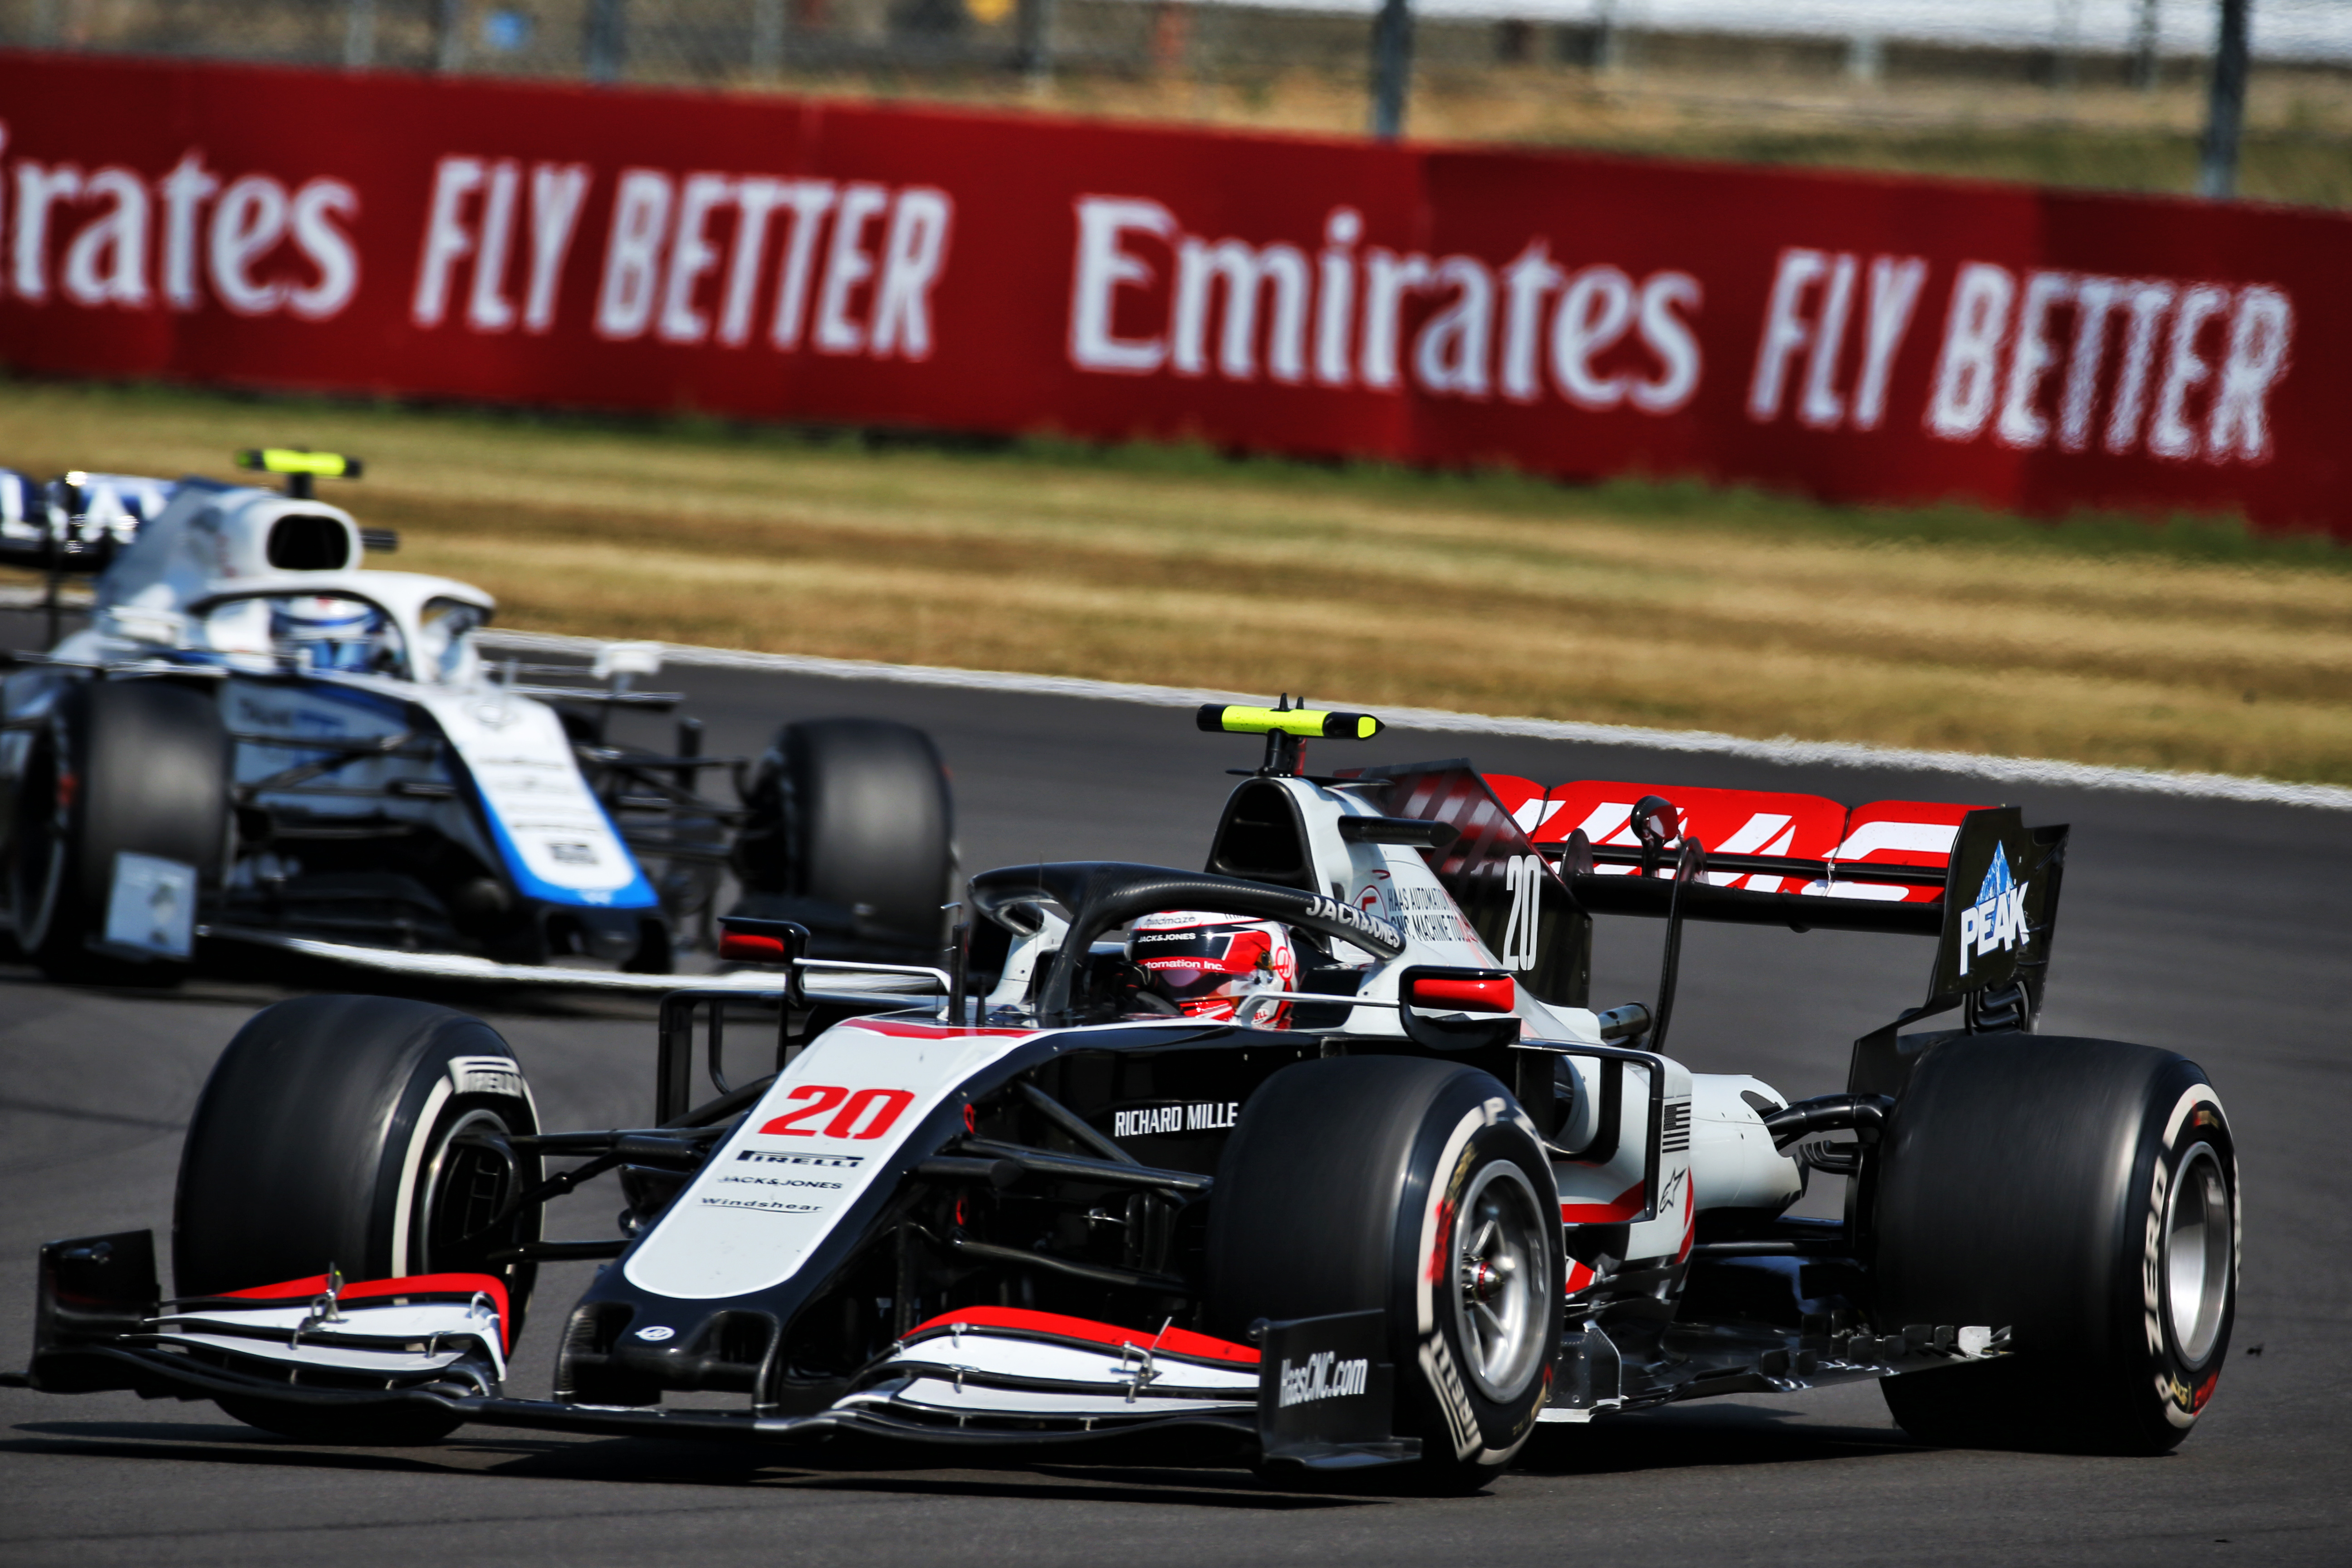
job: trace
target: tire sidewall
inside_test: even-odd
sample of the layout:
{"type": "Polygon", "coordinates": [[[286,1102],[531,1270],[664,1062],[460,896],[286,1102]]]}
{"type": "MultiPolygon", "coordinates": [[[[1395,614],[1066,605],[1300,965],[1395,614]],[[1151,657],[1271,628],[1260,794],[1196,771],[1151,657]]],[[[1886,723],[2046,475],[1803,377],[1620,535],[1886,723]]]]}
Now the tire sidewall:
{"type": "Polygon", "coordinates": [[[1494,1470],[1507,1465],[1530,1437],[1553,1387],[1561,1308],[1561,1239],[1557,1225],[1538,1224],[1542,1257],[1537,1299],[1544,1352],[1531,1379],[1507,1400],[1491,1399],[1465,1371],[1467,1352],[1453,1297],[1454,1221],[1464,1197],[1481,1171],[1496,1161],[1515,1163],[1528,1178],[1539,1204],[1557,1187],[1531,1121],[1497,1082],[1486,1076],[1465,1074],[1446,1085],[1424,1118],[1414,1144],[1398,1210],[1393,1258],[1396,1280],[1391,1310],[1398,1376],[1398,1429],[1421,1436],[1425,1460],[1440,1469],[1494,1470]]]}
{"type": "Polygon", "coordinates": [[[80,680],[60,690],[37,747],[47,754],[49,786],[44,800],[20,799],[16,856],[25,849],[24,812],[47,813],[42,865],[11,867],[13,913],[22,946],[52,973],[107,966],[143,972],[149,979],[170,978],[184,971],[185,960],[161,957],[110,964],[88,951],[86,942],[104,931],[118,854],[148,853],[192,865],[202,887],[216,879],[228,837],[228,741],[211,698],[162,681],[104,683],[80,680]],[[59,811],[57,783],[68,775],[76,780],[72,800],[59,811]]]}
{"type": "Polygon", "coordinates": [[[60,811],[58,801],[58,779],[73,766],[70,724],[65,709],[73,693],[61,693],[47,724],[37,731],[16,802],[16,821],[12,824],[8,872],[11,916],[21,948],[29,955],[47,963],[56,962],[55,935],[60,903],[70,896],[71,854],[81,817],[79,803],[60,811]]]}
{"type": "Polygon", "coordinates": [[[2136,1383],[2149,1404],[2151,1436],[2172,1442],[2193,1427],[2219,1382],[2233,1331],[2242,1250],[2242,1199],[2234,1143],[2221,1098],[2200,1073],[2184,1060],[2161,1076],[2154,1087],[2126,1206],[2123,1242],[2137,1267],[2119,1270],[2122,1299],[2114,1304],[2115,1333],[2111,1374],[2136,1383]],[[2213,1150],[2226,1186],[2230,1229],[2226,1289],[2213,1341],[2202,1358],[2191,1358],[2178,1340],[2165,1245],[2169,1208],[2188,1158],[2200,1145],[2213,1150]]]}

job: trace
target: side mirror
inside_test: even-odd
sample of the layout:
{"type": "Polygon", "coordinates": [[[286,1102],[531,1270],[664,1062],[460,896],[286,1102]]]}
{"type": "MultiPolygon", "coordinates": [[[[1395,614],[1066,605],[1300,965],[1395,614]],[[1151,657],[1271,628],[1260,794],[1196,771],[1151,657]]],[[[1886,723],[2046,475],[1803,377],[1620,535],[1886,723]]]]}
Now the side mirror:
{"type": "Polygon", "coordinates": [[[1520,1037],[1520,1021],[1511,1011],[1516,1005],[1516,983],[1507,973],[1496,970],[1424,966],[1414,966],[1399,976],[1400,1017],[1406,1037],[1427,1050],[1450,1053],[1510,1045],[1520,1037]],[[1474,1016],[1438,1017],[1431,1015],[1439,1012],[1474,1016]]]}
{"type": "Polygon", "coordinates": [[[1420,971],[1412,977],[1405,987],[1405,1000],[1411,1006],[1465,1013],[1509,1014],[1516,1009],[1516,983],[1510,975],[1491,976],[1470,971],[1456,974],[1420,971]]]}
{"type": "Polygon", "coordinates": [[[786,963],[793,956],[784,935],[740,929],[727,929],[721,933],[716,956],[723,961],[760,963],[786,963]]]}
{"type": "Polygon", "coordinates": [[[722,915],[718,956],[720,960],[784,965],[780,1012],[777,1067],[781,1071],[793,1047],[803,1042],[811,1013],[806,992],[805,972],[797,962],[806,956],[811,932],[798,922],[722,915]]]}
{"type": "Polygon", "coordinates": [[[104,612],[100,618],[104,629],[131,642],[165,648],[182,648],[188,645],[188,626],[184,616],[176,612],[132,605],[117,605],[104,612]]]}
{"type": "Polygon", "coordinates": [[[618,677],[651,677],[658,674],[662,667],[664,647],[661,643],[644,641],[622,641],[601,644],[596,651],[590,673],[593,679],[607,679],[618,677]]]}

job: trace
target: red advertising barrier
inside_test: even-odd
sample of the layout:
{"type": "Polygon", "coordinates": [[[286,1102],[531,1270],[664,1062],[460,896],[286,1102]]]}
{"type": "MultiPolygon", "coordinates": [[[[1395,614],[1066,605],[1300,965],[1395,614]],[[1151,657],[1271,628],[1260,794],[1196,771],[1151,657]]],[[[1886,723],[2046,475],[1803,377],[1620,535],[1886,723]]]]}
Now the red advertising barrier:
{"type": "Polygon", "coordinates": [[[2085,507],[2242,511],[2260,524],[2352,530],[2352,216],[2258,207],[1492,149],[1423,148],[794,100],[0,53],[0,363],[20,370],[982,431],[1198,437],[1228,447],[1514,467],[1563,477],[1703,475],[1862,500],[1963,499],[2047,515],[2085,507]]]}

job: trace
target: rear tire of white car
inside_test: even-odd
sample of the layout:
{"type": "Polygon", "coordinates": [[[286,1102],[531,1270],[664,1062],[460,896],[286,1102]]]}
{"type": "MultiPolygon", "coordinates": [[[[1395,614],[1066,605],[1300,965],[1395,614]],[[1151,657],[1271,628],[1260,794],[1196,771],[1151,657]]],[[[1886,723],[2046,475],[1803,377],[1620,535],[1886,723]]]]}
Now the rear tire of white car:
{"type": "Polygon", "coordinates": [[[1398,1056],[1305,1061],[1274,1075],[1249,1100],[1220,1161],[1206,1240],[1211,1331],[1239,1340],[1255,1319],[1284,1321],[1378,1309],[1388,1312],[1396,1393],[1393,1430],[1423,1444],[1417,1482],[1439,1490],[1474,1489],[1502,1471],[1528,1439],[1551,1391],[1560,1329],[1563,1266],[1554,1181],[1539,1137],[1503,1085],[1488,1074],[1456,1062],[1398,1056]]]}
{"type": "MultiPolygon", "coordinates": [[[[175,1205],[173,1251],[174,1289],[181,1297],[217,1294],[339,1271],[348,1282],[437,1273],[488,1274],[507,1289],[509,1343],[519,1336],[536,1270],[529,1262],[490,1262],[487,1254],[540,1236],[536,1205],[479,1236],[508,1194],[540,1180],[539,1158],[522,1154],[512,1173],[476,1134],[535,1134],[538,1121],[520,1064],[498,1033],[481,1020],[424,1002],[366,996],[311,996],[280,1003],[253,1016],[223,1053],[199,1099],[184,1143],[175,1205]]],[[[371,1445],[434,1441],[457,1423],[436,1410],[351,1411],[224,1398],[220,1405],[237,1419],[306,1440],[371,1445]]]]}
{"type": "Polygon", "coordinates": [[[936,948],[942,937],[941,905],[954,870],[952,803],[946,770],[931,740],[920,730],[896,721],[866,718],[836,718],[786,724],[763,757],[750,793],[751,817],[739,837],[733,864],[747,890],[813,901],[847,913],[857,940],[913,948],[936,948]]]}
{"type": "Polygon", "coordinates": [[[95,952],[89,944],[105,935],[119,854],[142,855],[194,867],[200,889],[217,880],[228,831],[230,746],[215,701],[205,691],[156,680],[79,681],[62,691],[48,721],[35,737],[20,788],[7,870],[12,919],[20,950],[52,980],[168,985],[184,977],[188,963],[163,955],[141,961],[95,952]]]}
{"type": "Polygon", "coordinates": [[[1872,1180],[1879,1329],[1889,1333],[1917,1323],[2011,1329],[2014,1353],[1981,1364],[1918,1372],[1883,1382],[1889,1410],[1912,1437],[1939,1445],[2142,1455],[2167,1453],[2189,1435],[2214,1389],[2228,1351],[2237,1290],[2239,1186],[2228,1116],[2200,1067],[2172,1053],[2112,1041],[2001,1033],[1940,1043],[1920,1061],[1891,1119],[1872,1180]]]}

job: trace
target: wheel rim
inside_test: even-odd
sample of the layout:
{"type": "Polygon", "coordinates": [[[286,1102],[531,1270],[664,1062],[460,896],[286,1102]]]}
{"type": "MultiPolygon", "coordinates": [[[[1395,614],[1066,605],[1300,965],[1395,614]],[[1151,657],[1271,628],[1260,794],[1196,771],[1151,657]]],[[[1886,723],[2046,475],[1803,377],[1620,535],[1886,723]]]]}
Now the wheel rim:
{"type": "Polygon", "coordinates": [[[1458,1332],[1471,1380],[1488,1399],[1505,1403],[1522,1394],[1541,1365],[1544,1350],[1542,1207],[1526,1174],[1513,1163],[1496,1160],[1476,1173],[1454,1217],[1453,1251],[1456,1261],[1455,1314],[1458,1332]]]}
{"type": "Polygon", "coordinates": [[[2221,1330],[2228,1301],[2234,1238],[2228,1188],[2220,1157],[2210,1145],[2200,1142],[2180,1159],[2168,1200],[2164,1228],[2164,1278],[2168,1327],[2183,1360],[2194,1368],[2209,1358],[2221,1330]]]}
{"type": "Polygon", "coordinates": [[[503,1119],[485,1108],[467,1111],[450,1129],[436,1149],[425,1177],[416,1257],[418,1273],[454,1271],[503,1273],[505,1268],[488,1265],[483,1255],[505,1243],[497,1236],[465,1241],[488,1226],[506,1194],[509,1177],[505,1163],[485,1145],[469,1140],[487,1135],[503,1139],[510,1131],[503,1119]]]}

